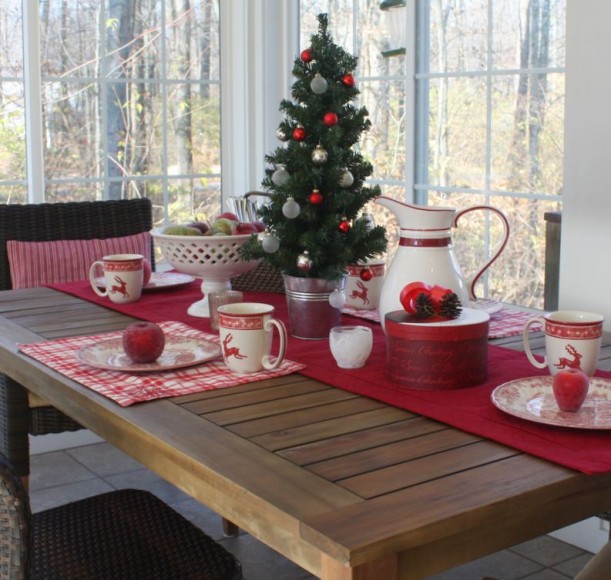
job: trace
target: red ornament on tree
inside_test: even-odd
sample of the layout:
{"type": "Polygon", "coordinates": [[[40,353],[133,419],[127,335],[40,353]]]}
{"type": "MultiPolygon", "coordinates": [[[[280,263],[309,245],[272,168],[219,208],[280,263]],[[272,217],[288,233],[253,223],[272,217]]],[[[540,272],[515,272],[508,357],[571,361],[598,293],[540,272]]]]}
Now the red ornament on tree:
{"type": "Polygon", "coordinates": [[[293,130],[292,135],[294,140],[299,141],[304,141],[307,135],[305,129],[302,127],[297,127],[293,130]]]}
{"type": "Polygon", "coordinates": [[[347,218],[343,217],[345,218],[342,218],[338,226],[339,231],[343,233],[347,233],[351,230],[351,225],[347,218]]]}
{"type": "Polygon", "coordinates": [[[309,202],[313,205],[320,205],[323,201],[323,196],[318,189],[315,189],[310,193],[309,198],[309,202]]]}
{"type": "Polygon", "coordinates": [[[352,74],[348,73],[344,75],[343,76],[341,81],[343,85],[350,88],[354,87],[355,83],[355,80],[352,74]]]}
{"type": "Polygon", "coordinates": [[[328,127],[332,127],[338,124],[338,117],[335,113],[331,112],[329,112],[324,115],[323,119],[323,123],[328,127]]]}
{"type": "Polygon", "coordinates": [[[306,49],[301,52],[301,60],[306,63],[310,63],[313,59],[313,55],[309,49],[306,49]]]}
{"type": "Polygon", "coordinates": [[[361,280],[366,281],[370,281],[373,277],[373,271],[368,267],[361,269],[360,275],[359,275],[361,280]]]}

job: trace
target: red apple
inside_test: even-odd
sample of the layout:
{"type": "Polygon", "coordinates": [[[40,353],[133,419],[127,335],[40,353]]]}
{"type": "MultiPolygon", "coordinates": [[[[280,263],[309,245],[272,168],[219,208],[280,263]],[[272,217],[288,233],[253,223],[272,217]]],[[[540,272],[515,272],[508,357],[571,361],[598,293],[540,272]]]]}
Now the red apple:
{"type": "Polygon", "coordinates": [[[238,222],[233,229],[232,232],[235,235],[247,234],[258,233],[258,231],[255,225],[251,223],[247,222],[238,222]]]}
{"type": "Polygon", "coordinates": [[[252,222],[253,224],[256,228],[258,232],[262,232],[266,230],[266,226],[263,222],[259,221],[254,221],[256,222],[252,222]]]}
{"type": "Polygon", "coordinates": [[[137,363],[149,363],[155,361],[163,352],[165,345],[165,336],[163,330],[156,323],[142,321],[130,324],[124,331],[122,337],[122,345],[127,356],[137,363]]]}
{"type": "Polygon", "coordinates": [[[557,373],[553,378],[553,392],[557,403],[561,410],[566,411],[575,412],[579,410],[585,400],[589,386],[589,376],[579,369],[565,369],[557,373]]]}

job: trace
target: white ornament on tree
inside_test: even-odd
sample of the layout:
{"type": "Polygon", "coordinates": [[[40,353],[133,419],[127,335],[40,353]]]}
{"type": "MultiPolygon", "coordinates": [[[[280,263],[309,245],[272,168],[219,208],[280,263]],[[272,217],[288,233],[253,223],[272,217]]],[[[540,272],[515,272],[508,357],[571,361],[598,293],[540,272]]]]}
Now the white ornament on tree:
{"type": "Polygon", "coordinates": [[[346,296],[344,291],[336,288],[329,296],[328,300],[330,305],[334,308],[339,309],[343,308],[346,302],[346,296]]]}
{"type": "Polygon", "coordinates": [[[320,73],[316,73],[310,84],[310,87],[313,93],[320,95],[326,93],[328,86],[328,82],[320,73]]]}
{"type": "Polygon", "coordinates": [[[280,187],[286,184],[290,178],[290,174],[286,169],[284,165],[278,165],[277,169],[273,173],[271,177],[272,181],[276,186],[280,187]]]}
{"type": "Polygon", "coordinates": [[[266,233],[263,238],[261,242],[263,250],[267,253],[271,254],[277,252],[280,246],[280,241],[275,235],[270,233],[266,233]]]}
{"type": "Polygon", "coordinates": [[[340,178],[340,179],[339,183],[340,187],[345,188],[350,187],[354,182],[354,178],[352,174],[348,169],[344,170],[340,178]]]}
{"type": "Polygon", "coordinates": [[[282,128],[278,128],[276,132],[277,137],[280,141],[284,142],[288,141],[290,137],[282,128]]]}
{"type": "Polygon", "coordinates": [[[291,195],[287,200],[282,207],[282,212],[285,217],[289,219],[293,219],[297,217],[300,213],[301,209],[299,205],[291,195]]]}

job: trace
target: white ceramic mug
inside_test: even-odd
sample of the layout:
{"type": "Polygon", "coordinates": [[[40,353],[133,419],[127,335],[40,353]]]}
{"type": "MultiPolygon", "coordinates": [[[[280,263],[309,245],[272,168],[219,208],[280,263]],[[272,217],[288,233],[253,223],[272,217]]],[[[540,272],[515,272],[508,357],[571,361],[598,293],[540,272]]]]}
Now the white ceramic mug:
{"type": "Polygon", "coordinates": [[[356,309],[365,310],[372,310],[378,308],[385,275],[385,262],[381,260],[370,260],[363,264],[351,265],[347,267],[348,275],[346,285],[346,305],[356,309]]]}
{"type": "Polygon", "coordinates": [[[595,371],[601,346],[602,328],[604,317],[596,313],[572,310],[554,312],[530,319],[525,326],[523,333],[524,350],[531,364],[540,369],[548,367],[552,375],[569,368],[579,368],[591,377],[595,371]],[[536,323],[541,323],[545,334],[545,345],[546,355],[542,362],[535,359],[531,351],[529,341],[529,328],[536,323]]]}
{"type": "Polygon", "coordinates": [[[90,282],[93,289],[99,296],[107,296],[113,303],[124,304],[136,301],[141,297],[144,275],[143,256],[138,254],[115,254],[106,256],[91,265],[89,273],[90,282]],[[98,267],[102,269],[106,288],[100,289],[96,283],[98,267]]]}
{"type": "Polygon", "coordinates": [[[273,318],[274,307],[268,304],[248,302],[226,304],[218,307],[218,323],[224,362],[233,372],[242,374],[275,369],[280,365],[285,356],[287,337],[286,328],[280,320],[273,318]],[[279,351],[274,361],[271,355],[273,332],[275,327],[279,335],[279,351]]]}

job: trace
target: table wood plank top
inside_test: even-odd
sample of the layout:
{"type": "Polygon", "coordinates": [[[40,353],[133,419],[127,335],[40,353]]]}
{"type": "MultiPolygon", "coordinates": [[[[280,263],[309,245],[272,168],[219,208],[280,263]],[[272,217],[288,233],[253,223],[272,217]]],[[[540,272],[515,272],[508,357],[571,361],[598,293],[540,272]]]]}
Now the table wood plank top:
{"type": "MultiPolygon", "coordinates": [[[[18,352],[17,343],[123,329],[134,319],[49,288],[0,292],[0,370],[197,499],[315,575],[330,580],[384,578],[420,578],[507,547],[611,508],[611,474],[593,476],[581,474],[407,411],[336,388],[296,374],[238,386],[138,404],[124,408],[18,352]]],[[[611,349],[604,348],[600,366],[611,366],[611,349]]],[[[521,338],[496,342],[520,348],[521,338]]]]}

